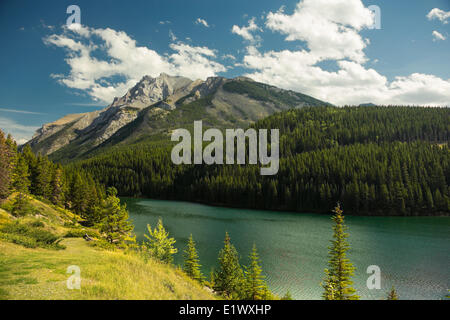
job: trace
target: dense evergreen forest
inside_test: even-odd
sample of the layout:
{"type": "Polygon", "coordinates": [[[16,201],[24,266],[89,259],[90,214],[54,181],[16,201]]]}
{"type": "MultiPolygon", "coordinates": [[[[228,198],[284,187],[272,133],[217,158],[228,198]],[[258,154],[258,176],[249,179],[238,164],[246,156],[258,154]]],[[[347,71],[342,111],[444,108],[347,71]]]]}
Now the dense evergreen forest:
{"type": "Polygon", "coordinates": [[[94,209],[100,205],[102,200],[106,198],[106,193],[104,187],[97,182],[90,174],[80,170],[55,164],[43,156],[34,154],[31,150],[30,146],[26,145],[21,152],[18,151],[16,143],[10,136],[6,137],[0,129],[0,202],[8,197],[12,192],[17,192],[20,196],[16,197],[16,202],[15,206],[22,206],[26,202],[18,203],[23,199],[23,195],[32,194],[40,199],[50,202],[55,205],[66,208],[88,220],[94,215],[94,209]]]}
{"type": "Polygon", "coordinates": [[[69,166],[69,172],[78,172],[77,168],[83,168],[102,184],[116,187],[120,195],[193,201],[239,207],[306,212],[329,212],[339,200],[348,214],[373,215],[448,215],[450,211],[450,179],[449,150],[450,112],[448,108],[392,107],[307,107],[275,114],[254,124],[255,128],[280,129],[280,170],[276,176],[260,176],[259,165],[188,165],[174,166],[170,158],[171,144],[169,135],[165,144],[150,138],[133,145],[112,147],[107,152],[69,166]]]}

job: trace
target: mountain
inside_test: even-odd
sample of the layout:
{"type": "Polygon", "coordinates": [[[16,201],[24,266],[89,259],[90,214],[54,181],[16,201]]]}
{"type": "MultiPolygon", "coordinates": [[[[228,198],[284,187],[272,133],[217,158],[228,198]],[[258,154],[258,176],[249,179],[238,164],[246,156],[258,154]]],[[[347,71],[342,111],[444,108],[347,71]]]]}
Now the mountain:
{"type": "Polygon", "coordinates": [[[258,120],[280,111],[308,106],[330,105],[324,102],[303,94],[256,82],[249,78],[241,77],[230,79],[219,77],[210,77],[206,81],[198,80],[194,81],[184,77],[162,74],[156,78],[145,76],[121,98],[115,98],[111,105],[102,110],[82,114],[68,115],[39,129],[29,143],[34,152],[49,155],[56,160],[67,161],[88,156],[91,152],[108,146],[133,142],[144,137],[155,137],[168,134],[175,128],[192,126],[194,120],[203,120],[206,126],[210,125],[220,128],[232,128],[245,127],[258,120]]]}
{"type": "Polygon", "coordinates": [[[377,105],[373,103],[363,103],[358,106],[363,107],[374,107],[377,105]]]}

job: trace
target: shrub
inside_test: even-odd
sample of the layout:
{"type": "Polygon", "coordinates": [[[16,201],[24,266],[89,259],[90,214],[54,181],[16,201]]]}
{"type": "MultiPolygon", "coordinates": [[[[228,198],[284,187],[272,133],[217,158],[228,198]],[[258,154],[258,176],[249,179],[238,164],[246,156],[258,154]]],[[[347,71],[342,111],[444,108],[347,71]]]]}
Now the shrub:
{"type": "Polygon", "coordinates": [[[37,228],[41,228],[45,227],[45,224],[41,221],[39,220],[35,220],[31,222],[30,221],[29,226],[37,228]]]}
{"type": "Polygon", "coordinates": [[[64,236],[64,238],[81,238],[85,235],[85,231],[84,231],[80,229],[71,229],[73,230],[69,230],[64,236]]]}
{"type": "Polygon", "coordinates": [[[148,241],[145,241],[141,247],[142,252],[144,255],[148,255],[155,258],[161,262],[171,264],[173,260],[173,255],[178,252],[174,246],[175,242],[176,242],[174,238],[169,238],[169,233],[165,229],[163,225],[161,218],[158,222],[157,226],[153,231],[150,225],[147,225],[149,235],[144,235],[148,241]]]}
{"type": "Polygon", "coordinates": [[[5,240],[12,243],[16,244],[21,245],[27,248],[34,248],[38,247],[38,245],[35,239],[23,235],[17,234],[1,234],[0,237],[5,240]]]}
{"type": "Polygon", "coordinates": [[[18,221],[13,223],[5,224],[0,229],[1,232],[4,233],[3,238],[14,243],[23,245],[26,247],[38,247],[58,249],[64,249],[65,247],[59,243],[62,239],[56,235],[44,229],[28,226],[30,225],[20,224],[18,221]]]}

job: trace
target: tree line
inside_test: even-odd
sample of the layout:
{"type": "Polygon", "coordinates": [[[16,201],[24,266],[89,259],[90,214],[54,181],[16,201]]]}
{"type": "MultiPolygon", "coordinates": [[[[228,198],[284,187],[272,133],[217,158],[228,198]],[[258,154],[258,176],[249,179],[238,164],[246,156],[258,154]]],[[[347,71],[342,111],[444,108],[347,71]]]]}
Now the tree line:
{"type": "Polygon", "coordinates": [[[348,214],[372,215],[437,215],[450,213],[450,179],[449,150],[450,114],[448,108],[392,107],[310,107],[278,113],[255,123],[252,127],[259,129],[280,129],[280,169],[276,177],[259,176],[259,166],[251,165],[186,165],[176,166],[171,163],[170,154],[171,146],[169,142],[164,146],[151,140],[124,147],[114,147],[104,153],[71,165],[77,168],[83,168],[104,184],[116,187],[120,196],[131,196],[194,201],[213,204],[262,209],[286,210],[304,212],[328,212],[338,200],[345,203],[348,214]]]}
{"type": "Polygon", "coordinates": [[[106,192],[103,186],[98,182],[88,173],[82,170],[66,167],[52,162],[45,156],[34,154],[29,145],[25,146],[22,151],[18,151],[17,144],[9,134],[6,138],[4,134],[0,129],[0,201],[5,199],[14,192],[18,194],[15,198],[16,202],[14,208],[18,215],[25,205],[24,196],[30,193],[38,198],[49,202],[55,205],[66,208],[79,215],[88,221],[92,223],[101,218],[94,216],[99,213],[95,208],[100,206],[103,200],[106,199],[106,192]]]}

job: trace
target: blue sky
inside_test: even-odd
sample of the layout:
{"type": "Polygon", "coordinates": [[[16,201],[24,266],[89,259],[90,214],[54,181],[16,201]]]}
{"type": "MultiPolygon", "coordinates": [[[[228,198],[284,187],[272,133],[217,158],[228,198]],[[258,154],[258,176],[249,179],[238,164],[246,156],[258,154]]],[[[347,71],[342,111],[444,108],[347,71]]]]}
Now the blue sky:
{"type": "Polygon", "coordinates": [[[70,113],[88,112],[107,106],[115,95],[121,95],[145,73],[155,76],[161,72],[184,75],[194,79],[216,75],[231,77],[247,75],[257,80],[312,95],[339,105],[369,102],[388,104],[446,105],[450,103],[450,0],[305,0],[213,1],[209,0],[175,1],[2,1],[0,3],[0,29],[3,43],[0,62],[0,128],[11,133],[20,141],[30,138],[36,128],[70,113]],[[68,29],[65,25],[67,17],[66,8],[73,3],[81,8],[81,27],[77,30],[68,29]],[[381,8],[381,29],[370,29],[368,9],[372,4],[381,8]]]}

